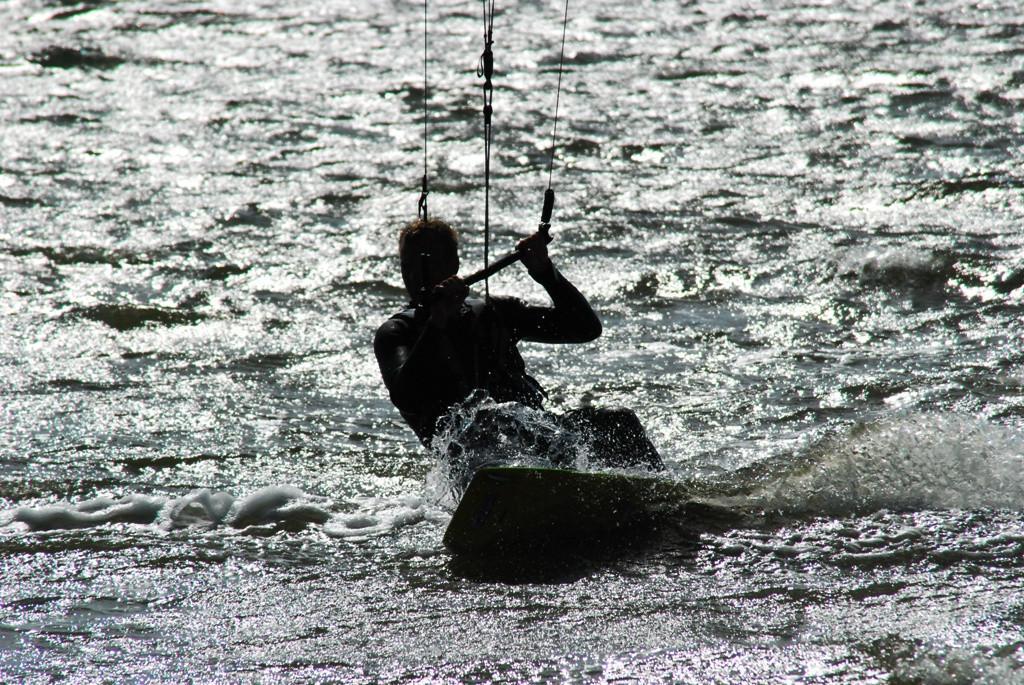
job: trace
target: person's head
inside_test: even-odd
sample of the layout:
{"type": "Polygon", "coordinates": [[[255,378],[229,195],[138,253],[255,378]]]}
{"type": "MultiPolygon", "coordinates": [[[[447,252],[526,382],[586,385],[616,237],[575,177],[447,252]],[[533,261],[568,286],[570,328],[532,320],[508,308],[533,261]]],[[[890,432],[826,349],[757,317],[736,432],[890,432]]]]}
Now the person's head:
{"type": "Polygon", "coordinates": [[[429,289],[451,276],[456,275],[459,269],[458,240],[457,234],[451,226],[442,220],[432,218],[426,220],[418,219],[403,227],[399,235],[399,253],[404,284],[411,297],[415,300],[424,288],[429,289]]]}

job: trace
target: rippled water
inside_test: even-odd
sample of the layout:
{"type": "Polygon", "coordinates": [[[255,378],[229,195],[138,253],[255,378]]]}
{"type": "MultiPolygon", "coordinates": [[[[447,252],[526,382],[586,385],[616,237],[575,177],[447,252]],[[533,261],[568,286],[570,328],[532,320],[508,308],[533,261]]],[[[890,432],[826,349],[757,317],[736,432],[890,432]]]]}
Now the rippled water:
{"type": "MultiPolygon", "coordinates": [[[[733,521],[686,521],[626,548],[502,568],[451,558],[440,543],[451,505],[440,496],[434,458],[422,450],[383,393],[369,344],[375,327],[404,302],[395,256],[395,228],[414,215],[422,160],[422,5],[415,3],[140,2],[13,0],[0,5],[0,578],[0,681],[563,681],[1024,683],[1024,344],[1021,339],[1024,304],[1024,22],[1015,2],[588,3],[570,7],[557,162],[554,259],[600,310],[606,335],[586,347],[522,348],[559,410],[590,402],[634,406],[677,477],[738,515],[733,521]]],[[[497,8],[493,241],[500,252],[537,224],[544,185],[561,27],[560,4],[527,2],[497,8]]],[[[476,61],[482,47],[480,7],[473,3],[430,3],[430,208],[462,226],[467,271],[482,262],[482,153],[476,61]]],[[[515,270],[492,279],[491,288],[540,300],[543,292],[515,270]]]]}

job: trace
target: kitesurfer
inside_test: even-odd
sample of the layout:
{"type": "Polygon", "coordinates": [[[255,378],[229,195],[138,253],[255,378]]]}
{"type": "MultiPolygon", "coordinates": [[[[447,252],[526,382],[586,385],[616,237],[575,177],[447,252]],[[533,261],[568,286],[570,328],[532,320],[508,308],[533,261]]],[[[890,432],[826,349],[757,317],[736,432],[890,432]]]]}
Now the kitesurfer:
{"type": "MultiPolygon", "coordinates": [[[[421,218],[404,227],[399,234],[399,253],[403,280],[412,302],[380,326],[374,339],[374,350],[389,397],[423,444],[429,447],[441,419],[474,392],[482,391],[497,403],[514,402],[541,411],[546,392],[528,372],[516,345],[520,341],[547,343],[585,343],[596,339],[602,332],[601,322],[584,296],[555,267],[548,254],[546,236],[539,232],[518,242],[519,257],[531,277],[545,289],[553,306],[533,306],[511,297],[475,298],[459,275],[458,237],[454,229],[442,220],[421,218]]],[[[586,407],[561,415],[549,414],[563,430],[578,434],[592,460],[607,466],[638,466],[659,470],[665,467],[635,414],[627,409],[586,407]]]]}

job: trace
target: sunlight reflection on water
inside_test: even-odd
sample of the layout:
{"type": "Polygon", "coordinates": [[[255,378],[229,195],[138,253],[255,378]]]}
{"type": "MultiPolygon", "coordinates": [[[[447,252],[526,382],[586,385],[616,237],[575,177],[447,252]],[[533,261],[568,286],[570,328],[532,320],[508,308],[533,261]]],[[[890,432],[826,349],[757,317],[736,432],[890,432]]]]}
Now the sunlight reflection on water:
{"type": "MultiPolygon", "coordinates": [[[[27,682],[69,673],[82,680],[336,680],[654,680],[835,683],[856,680],[1018,682],[1021,672],[1021,385],[1021,234],[1019,10],[1013,3],[936,2],[913,10],[870,0],[849,5],[595,3],[571,11],[555,164],[554,258],[602,314],[606,335],[589,346],[522,349],[557,412],[588,403],[634,407],[678,479],[730,502],[747,517],[741,525],[683,522],[651,547],[502,569],[460,564],[440,546],[451,503],[429,491],[438,461],[423,450],[384,396],[370,348],[374,328],[405,301],[394,253],[396,227],[413,216],[421,170],[421,7],[347,2],[288,7],[272,2],[62,4],[32,0],[0,6],[4,160],[0,161],[0,549],[5,623],[0,628],[0,671],[27,682]],[[28,533],[24,518],[78,525],[28,533]],[[248,501],[248,525],[230,523],[248,501]]],[[[499,9],[492,247],[502,252],[536,224],[546,175],[561,9],[551,4],[519,4],[499,9]]],[[[464,271],[482,262],[477,11],[431,3],[430,207],[462,228],[464,271]]],[[[494,278],[490,287],[540,301],[544,292],[515,271],[494,278]]]]}

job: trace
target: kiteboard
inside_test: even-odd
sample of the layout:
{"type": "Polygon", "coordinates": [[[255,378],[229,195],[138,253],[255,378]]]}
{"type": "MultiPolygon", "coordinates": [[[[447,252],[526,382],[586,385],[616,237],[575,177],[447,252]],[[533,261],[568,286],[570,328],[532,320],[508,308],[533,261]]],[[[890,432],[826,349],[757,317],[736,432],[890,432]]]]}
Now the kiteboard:
{"type": "Polygon", "coordinates": [[[501,466],[481,468],[475,473],[446,530],[443,543],[456,554],[488,554],[518,552],[534,549],[580,546],[596,540],[615,538],[639,529],[648,529],[659,521],[684,510],[692,499],[685,485],[655,476],[536,467],[501,466]]]}

